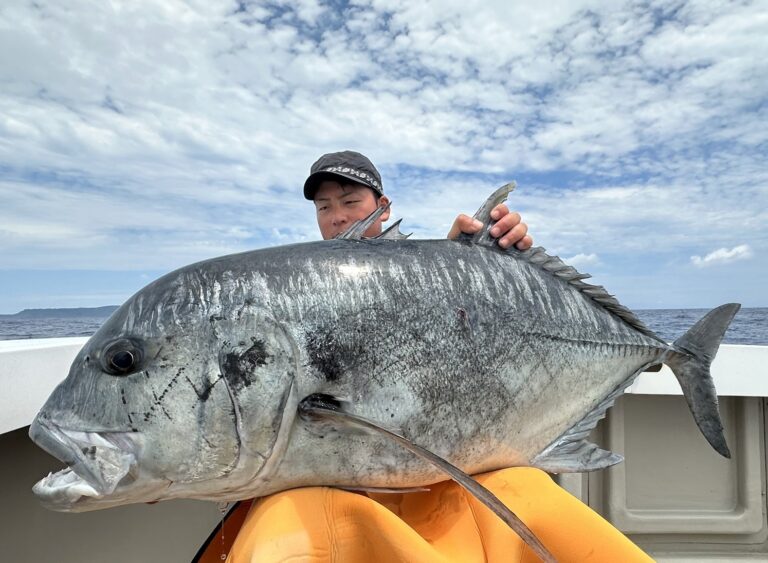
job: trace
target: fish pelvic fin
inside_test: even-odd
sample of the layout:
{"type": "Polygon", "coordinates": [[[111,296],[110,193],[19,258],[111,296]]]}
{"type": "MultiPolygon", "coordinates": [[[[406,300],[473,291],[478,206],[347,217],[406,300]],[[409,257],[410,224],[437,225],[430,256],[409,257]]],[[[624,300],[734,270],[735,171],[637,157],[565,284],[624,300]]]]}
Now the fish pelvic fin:
{"type": "Polygon", "coordinates": [[[664,361],[672,370],[679,382],[694,419],[705,438],[716,451],[727,458],[731,457],[723,432],[723,428],[718,406],[717,396],[710,370],[711,363],[714,359],[723,336],[733,318],[740,308],[740,304],[731,303],[719,306],[709,312],[689,329],[685,334],[676,340],[664,361]]]}
{"type": "Polygon", "coordinates": [[[518,534],[543,561],[548,563],[557,561],[525,523],[498,499],[493,493],[460,469],[441,457],[414,443],[399,434],[363,417],[342,411],[340,403],[328,395],[316,394],[304,398],[299,405],[299,414],[303,419],[316,422],[325,420],[343,424],[349,427],[360,428],[375,432],[388,438],[424,460],[434,465],[445,473],[502,519],[514,532],[518,534]]]}

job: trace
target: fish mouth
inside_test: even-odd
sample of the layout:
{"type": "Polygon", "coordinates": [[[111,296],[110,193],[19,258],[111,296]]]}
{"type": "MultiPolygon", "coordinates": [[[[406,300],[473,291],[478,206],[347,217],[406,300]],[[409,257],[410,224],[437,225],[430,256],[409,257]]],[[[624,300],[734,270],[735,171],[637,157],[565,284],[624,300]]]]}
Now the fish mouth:
{"type": "Polygon", "coordinates": [[[29,436],[41,448],[69,466],[64,469],[48,475],[33,485],[33,492],[45,506],[54,510],[71,510],[75,504],[84,499],[98,499],[112,494],[121,482],[130,478],[129,474],[136,463],[136,443],[129,432],[95,432],[66,429],[38,416],[30,427],[29,436]]]}

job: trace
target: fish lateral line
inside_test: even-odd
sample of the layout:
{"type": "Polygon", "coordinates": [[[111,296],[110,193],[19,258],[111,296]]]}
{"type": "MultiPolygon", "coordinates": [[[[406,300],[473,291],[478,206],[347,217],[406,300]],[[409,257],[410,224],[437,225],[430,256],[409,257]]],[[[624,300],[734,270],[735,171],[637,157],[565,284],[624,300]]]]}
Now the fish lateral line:
{"type": "Polygon", "coordinates": [[[305,420],[317,422],[322,421],[333,421],[373,431],[383,435],[444,472],[493,512],[527,543],[532,550],[546,563],[555,563],[556,559],[521,519],[497,498],[493,493],[460,469],[443,458],[403,437],[399,434],[361,416],[345,412],[342,407],[342,402],[330,395],[322,394],[314,394],[306,397],[298,404],[299,415],[305,420]]]}

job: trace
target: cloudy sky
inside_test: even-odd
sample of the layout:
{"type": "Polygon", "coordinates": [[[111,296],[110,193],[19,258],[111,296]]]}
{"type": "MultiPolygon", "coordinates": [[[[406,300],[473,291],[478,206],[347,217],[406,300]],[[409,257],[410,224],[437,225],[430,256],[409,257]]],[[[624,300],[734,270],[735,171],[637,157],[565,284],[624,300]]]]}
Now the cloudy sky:
{"type": "Polygon", "coordinates": [[[458,212],[472,213],[494,188],[512,179],[519,183],[509,202],[529,224],[536,242],[592,275],[630,308],[707,307],[735,300],[747,306],[768,306],[768,3],[705,1],[638,2],[561,0],[530,2],[451,0],[424,3],[401,0],[235,2],[158,0],[58,2],[9,0],[0,3],[0,314],[27,308],[116,305],[159,274],[194,261],[237,251],[318,239],[313,209],[300,192],[311,163],[322,153],[349,148],[363,152],[377,164],[404,230],[419,238],[443,237],[458,212]]]}

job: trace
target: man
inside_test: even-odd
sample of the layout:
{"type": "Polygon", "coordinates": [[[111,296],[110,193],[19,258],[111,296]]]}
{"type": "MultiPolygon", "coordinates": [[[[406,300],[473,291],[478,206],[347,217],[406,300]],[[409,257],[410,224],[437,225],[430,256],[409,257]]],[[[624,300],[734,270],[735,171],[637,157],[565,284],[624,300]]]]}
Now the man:
{"type": "MultiPolygon", "coordinates": [[[[384,192],[380,174],[370,160],[362,154],[351,150],[324,154],[312,165],[309,176],[304,185],[304,197],[315,202],[318,225],[323,239],[330,239],[341,233],[356,221],[366,218],[377,206],[384,207],[391,202],[384,192]]],[[[500,203],[490,214],[497,223],[491,230],[491,235],[498,238],[498,243],[503,249],[514,245],[522,251],[532,246],[532,239],[527,233],[527,225],[522,222],[519,214],[510,212],[506,205],[500,203]]],[[[448,234],[448,238],[454,239],[461,233],[474,234],[482,228],[482,224],[469,216],[462,214],[457,216],[448,234]]],[[[374,237],[382,233],[382,224],[389,219],[391,211],[387,210],[366,232],[363,236],[374,237]]]]}

